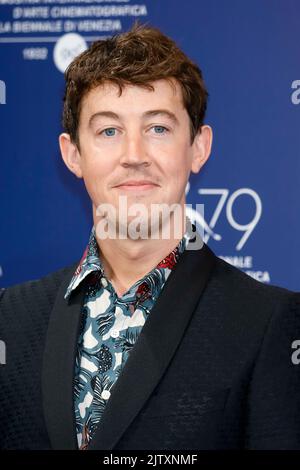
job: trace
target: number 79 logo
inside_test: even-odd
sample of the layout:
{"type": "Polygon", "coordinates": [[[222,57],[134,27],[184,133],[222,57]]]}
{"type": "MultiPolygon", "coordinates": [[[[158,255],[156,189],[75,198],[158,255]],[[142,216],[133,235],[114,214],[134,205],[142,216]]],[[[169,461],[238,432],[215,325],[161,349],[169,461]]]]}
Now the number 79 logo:
{"type": "MultiPolygon", "coordinates": [[[[228,223],[237,231],[243,232],[243,234],[236,246],[237,251],[241,250],[260,220],[262,212],[262,203],[258,194],[253,190],[249,188],[240,188],[229,195],[230,191],[227,189],[216,189],[202,188],[197,191],[201,195],[207,195],[220,196],[218,200],[210,221],[208,222],[204,219],[203,215],[190,207],[187,207],[186,212],[191,221],[198,223],[203,229],[205,233],[203,239],[206,244],[211,236],[215,241],[219,241],[223,238],[220,234],[216,233],[214,229],[223,210],[225,210],[228,223]],[[242,224],[235,220],[233,214],[233,207],[237,202],[238,198],[246,195],[252,198],[255,204],[255,212],[253,218],[246,224],[242,224]]],[[[188,194],[190,187],[189,182],[185,193],[188,194]]]]}

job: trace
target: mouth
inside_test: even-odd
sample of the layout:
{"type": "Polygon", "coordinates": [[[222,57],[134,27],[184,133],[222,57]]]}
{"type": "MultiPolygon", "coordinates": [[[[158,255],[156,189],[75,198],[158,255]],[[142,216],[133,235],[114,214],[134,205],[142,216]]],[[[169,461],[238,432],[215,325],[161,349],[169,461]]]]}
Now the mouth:
{"type": "Polygon", "coordinates": [[[159,187],[159,185],[148,180],[142,180],[138,181],[130,180],[131,181],[126,181],[120,184],[115,186],[114,188],[122,190],[131,191],[145,191],[153,189],[159,187]]]}

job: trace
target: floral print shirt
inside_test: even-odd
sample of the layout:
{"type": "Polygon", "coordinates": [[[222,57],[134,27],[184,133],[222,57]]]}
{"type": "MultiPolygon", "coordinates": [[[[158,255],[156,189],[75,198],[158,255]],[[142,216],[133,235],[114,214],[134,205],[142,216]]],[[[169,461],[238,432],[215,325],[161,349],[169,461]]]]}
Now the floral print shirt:
{"type": "Polygon", "coordinates": [[[149,314],[167,279],[178,260],[179,256],[185,249],[189,240],[188,230],[174,250],[165,258],[150,272],[132,286],[120,298],[104,272],[95,235],[95,228],[93,227],[90,236],[88,245],[69,285],[65,295],[66,300],[88,275],[86,290],[81,314],[81,322],[75,366],[74,383],[74,403],[78,449],[85,450],[92,438],[110,396],[112,388],[119,376],[149,314]]]}

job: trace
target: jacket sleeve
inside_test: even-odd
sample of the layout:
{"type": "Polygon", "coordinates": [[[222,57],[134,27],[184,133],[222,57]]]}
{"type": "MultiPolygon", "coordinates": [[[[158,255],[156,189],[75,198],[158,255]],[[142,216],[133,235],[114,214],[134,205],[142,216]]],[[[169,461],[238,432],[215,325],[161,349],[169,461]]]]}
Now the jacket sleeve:
{"type": "Polygon", "coordinates": [[[267,327],[255,365],[249,388],[247,403],[245,445],[245,449],[300,449],[300,294],[291,294],[288,301],[278,303],[267,327]]]}

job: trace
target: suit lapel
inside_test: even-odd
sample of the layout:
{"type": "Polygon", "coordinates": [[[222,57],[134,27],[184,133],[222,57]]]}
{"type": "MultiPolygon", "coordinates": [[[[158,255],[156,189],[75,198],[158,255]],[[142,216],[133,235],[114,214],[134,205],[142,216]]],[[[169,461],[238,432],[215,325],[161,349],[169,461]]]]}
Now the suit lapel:
{"type": "Polygon", "coordinates": [[[78,264],[73,265],[64,277],[58,292],[54,306],[50,317],[43,360],[42,387],[44,413],[49,436],[51,443],[53,449],[77,449],[75,420],[73,398],[73,379],[75,364],[75,358],[77,350],[77,340],[79,332],[81,307],[83,301],[84,289],[75,290],[68,302],[64,297],[67,287],[78,264]]]}
{"type": "Polygon", "coordinates": [[[89,447],[90,450],[112,450],[137,415],[157,385],[171,360],[183,336],[192,315],[213,269],[215,262],[215,256],[205,244],[202,249],[196,251],[186,250],[181,256],[175,269],[169,277],[161,293],[151,311],[147,320],[118,380],[114,386],[98,427],[89,447]]]}

